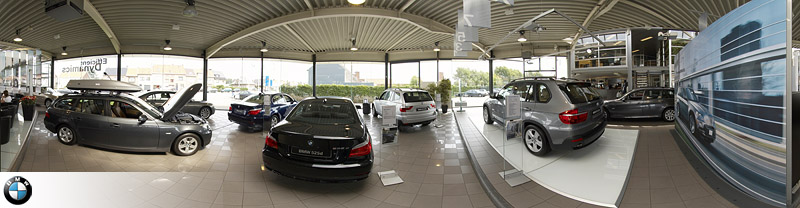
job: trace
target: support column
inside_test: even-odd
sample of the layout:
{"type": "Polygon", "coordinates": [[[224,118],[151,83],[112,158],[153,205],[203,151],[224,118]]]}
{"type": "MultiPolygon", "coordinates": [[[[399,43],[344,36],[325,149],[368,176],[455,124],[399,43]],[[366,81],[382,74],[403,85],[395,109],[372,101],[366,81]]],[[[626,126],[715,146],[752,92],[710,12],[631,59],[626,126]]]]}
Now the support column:
{"type": "MultiPolygon", "coordinates": [[[[50,87],[51,89],[55,89],[54,82],[55,76],[54,71],[55,73],[55,61],[56,59],[55,54],[52,58],[51,56],[50,72],[49,76],[50,78],[49,83],[50,81],[50,87]]],[[[4,57],[3,59],[5,59],[4,57]]]]}
{"type": "Polygon", "coordinates": [[[264,89],[263,89],[266,84],[264,78],[265,80],[264,73],[264,62],[263,64],[264,58],[264,54],[262,51],[261,54],[260,58],[261,64],[261,73],[260,80],[261,80],[260,92],[264,92],[264,89]]]}
{"type": "Polygon", "coordinates": [[[117,56],[118,61],[117,62],[117,81],[121,81],[122,73],[121,75],[122,71],[121,68],[122,64],[121,57],[122,59],[122,54],[121,53],[117,54],[117,56]]]}
{"type": "Polygon", "coordinates": [[[422,89],[421,84],[421,61],[418,61],[418,88],[422,89]]]}
{"type": "Polygon", "coordinates": [[[385,53],[385,57],[384,61],[385,65],[385,89],[388,89],[389,85],[389,64],[388,59],[389,61],[389,57],[388,53],[385,53]]]}
{"type": "Polygon", "coordinates": [[[439,75],[439,65],[440,57],[440,53],[438,50],[436,53],[436,79],[435,83],[439,83],[438,82],[440,78],[439,75]]]}
{"type": "Polygon", "coordinates": [[[203,59],[203,101],[207,101],[209,99],[207,98],[208,92],[208,59],[206,55],[208,53],[204,50],[202,55],[203,59]]]}
{"type": "Polygon", "coordinates": [[[492,94],[494,93],[493,76],[493,60],[495,56],[493,55],[493,51],[490,51],[489,66],[489,90],[490,94],[492,94]]]}
{"type": "Polygon", "coordinates": [[[626,32],[626,62],[628,73],[626,83],[627,81],[627,87],[624,88],[625,92],[628,92],[632,90],[634,85],[636,84],[634,79],[633,72],[633,68],[634,62],[632,54],[632,42],[631,37],[632,39],[631,31],[629,28],[626,32]]]}
{"type": "Polygon", "coordinates": [[[316,54],[312,54],[312,96],[315,97],[316,97],[316,63],[317,61],[316,54]]]}

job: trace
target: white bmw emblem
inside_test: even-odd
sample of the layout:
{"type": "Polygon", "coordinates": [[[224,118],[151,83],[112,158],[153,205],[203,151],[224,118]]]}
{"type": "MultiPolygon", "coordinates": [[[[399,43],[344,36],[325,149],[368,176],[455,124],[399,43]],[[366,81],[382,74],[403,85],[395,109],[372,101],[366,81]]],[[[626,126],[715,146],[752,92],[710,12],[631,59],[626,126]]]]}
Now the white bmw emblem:
{"type": "Polygon", "coordinates": [[[30,198],[32,194],[32,187],[28,181],[24,178],[20,176],[16,176],[11,178],[4,183],[4,195],[7,200],[11,203],[16,205],[20,205],[26,203],[30,198]]]}
{"type": "Polygon", "coordinates": [[[308,140],[307,143],[309,146],[313,146],[313,140],[308,140]]]}

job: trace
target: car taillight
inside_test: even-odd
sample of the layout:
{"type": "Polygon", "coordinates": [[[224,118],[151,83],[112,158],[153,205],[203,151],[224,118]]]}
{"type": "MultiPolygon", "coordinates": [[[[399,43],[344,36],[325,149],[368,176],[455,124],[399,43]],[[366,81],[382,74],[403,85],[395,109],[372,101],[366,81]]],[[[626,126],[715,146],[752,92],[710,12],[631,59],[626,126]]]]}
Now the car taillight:
{"type": "Polygon", "coordinates": [[[432,108],[436,108],[435,104],[430,104],[432,108]]]}
{"type": "Polygon", "coordinates": [[[255,109],[248,111],[248,114],[251,115],[256,115],[260,113],[261,111],[261,109],[255,109]]]}
{"type": "Polygon", "coordinates": [[[278,145],[276,140],[270,137],[270,135],[267,135],[265,141],[266,146],[276,149],[278,149],[278,145]]]}
{"type": "Polygon", "coordinates": [[[352,149],[351,150],[349,156],[350,158],[355,157],[364,156],[370,154],[372,150],[371,139],[372,138],[367,137],[367,141],[368,140],[366,144],[362,144],[352,149]]]}
{"type": "Polygon", "coordinates": [[[49,112],[46,112],[45,115],[46,118],[50,118],[50,116],[49,112]]]}
{"type": "Polygon", "coordinates": [[[229,111],[232,111],[232,107],[233,106],[229,107],[229,111]]]}
{"type": "Polygon", "coordinates": [[[587,120],[588,116],[588,113],[584,112],[585,113],[579,113],[577,109],[573,109],[561,113],[560,112],[559,117],[562,123],[567,124],[575,124],[580,123],[587,120]]]}
{"type": "Polygon", "coordinates": [[[413,107],[414,106],[409,106],[405,108],[400,108],[400,112],[405,112],[412,109],[413,107]]]}

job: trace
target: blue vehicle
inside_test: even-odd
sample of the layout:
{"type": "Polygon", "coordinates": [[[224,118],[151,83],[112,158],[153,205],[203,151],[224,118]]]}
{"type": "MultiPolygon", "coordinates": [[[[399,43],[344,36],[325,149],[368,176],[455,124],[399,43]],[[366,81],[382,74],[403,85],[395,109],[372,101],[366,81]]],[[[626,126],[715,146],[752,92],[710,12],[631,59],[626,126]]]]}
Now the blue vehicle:
{"type": "Polygon", "coordinates": [[[264,121],[270,121],[270,128],[285,118],[297,104],[296,100],[286,94],[280,93],[269,94],[259,93],[259,94],[246,97],[243,101],[232,103],[229,109],[228,116],[229,120],[240,125],[253,130],[262,130],[262,125],[264,121]],[[267,98],[271,106],[266,109],[264,99],[267,98]]]}

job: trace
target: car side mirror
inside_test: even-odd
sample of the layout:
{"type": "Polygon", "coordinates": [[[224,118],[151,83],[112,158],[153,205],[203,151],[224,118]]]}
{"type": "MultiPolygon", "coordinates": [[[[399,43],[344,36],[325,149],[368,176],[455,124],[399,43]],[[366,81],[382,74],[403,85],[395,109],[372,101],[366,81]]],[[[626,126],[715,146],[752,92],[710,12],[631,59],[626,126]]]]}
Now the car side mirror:
{"type": "Polygon", "coordinates": [[[380,100],[380,98],[378,97],[374,97],[374,100],[380,100]]]}
{"type": "Polygon", "coordinates": [[[145,123],[148,119],[145,115],[140,115],[138,119],[139,124],[141,124],[145,123]]]}
{"type": "Polygon", "coordinates": [[[362,109],[362,106],[360,105],[356,105],[357,110],[358,109],[362,109]]]}

